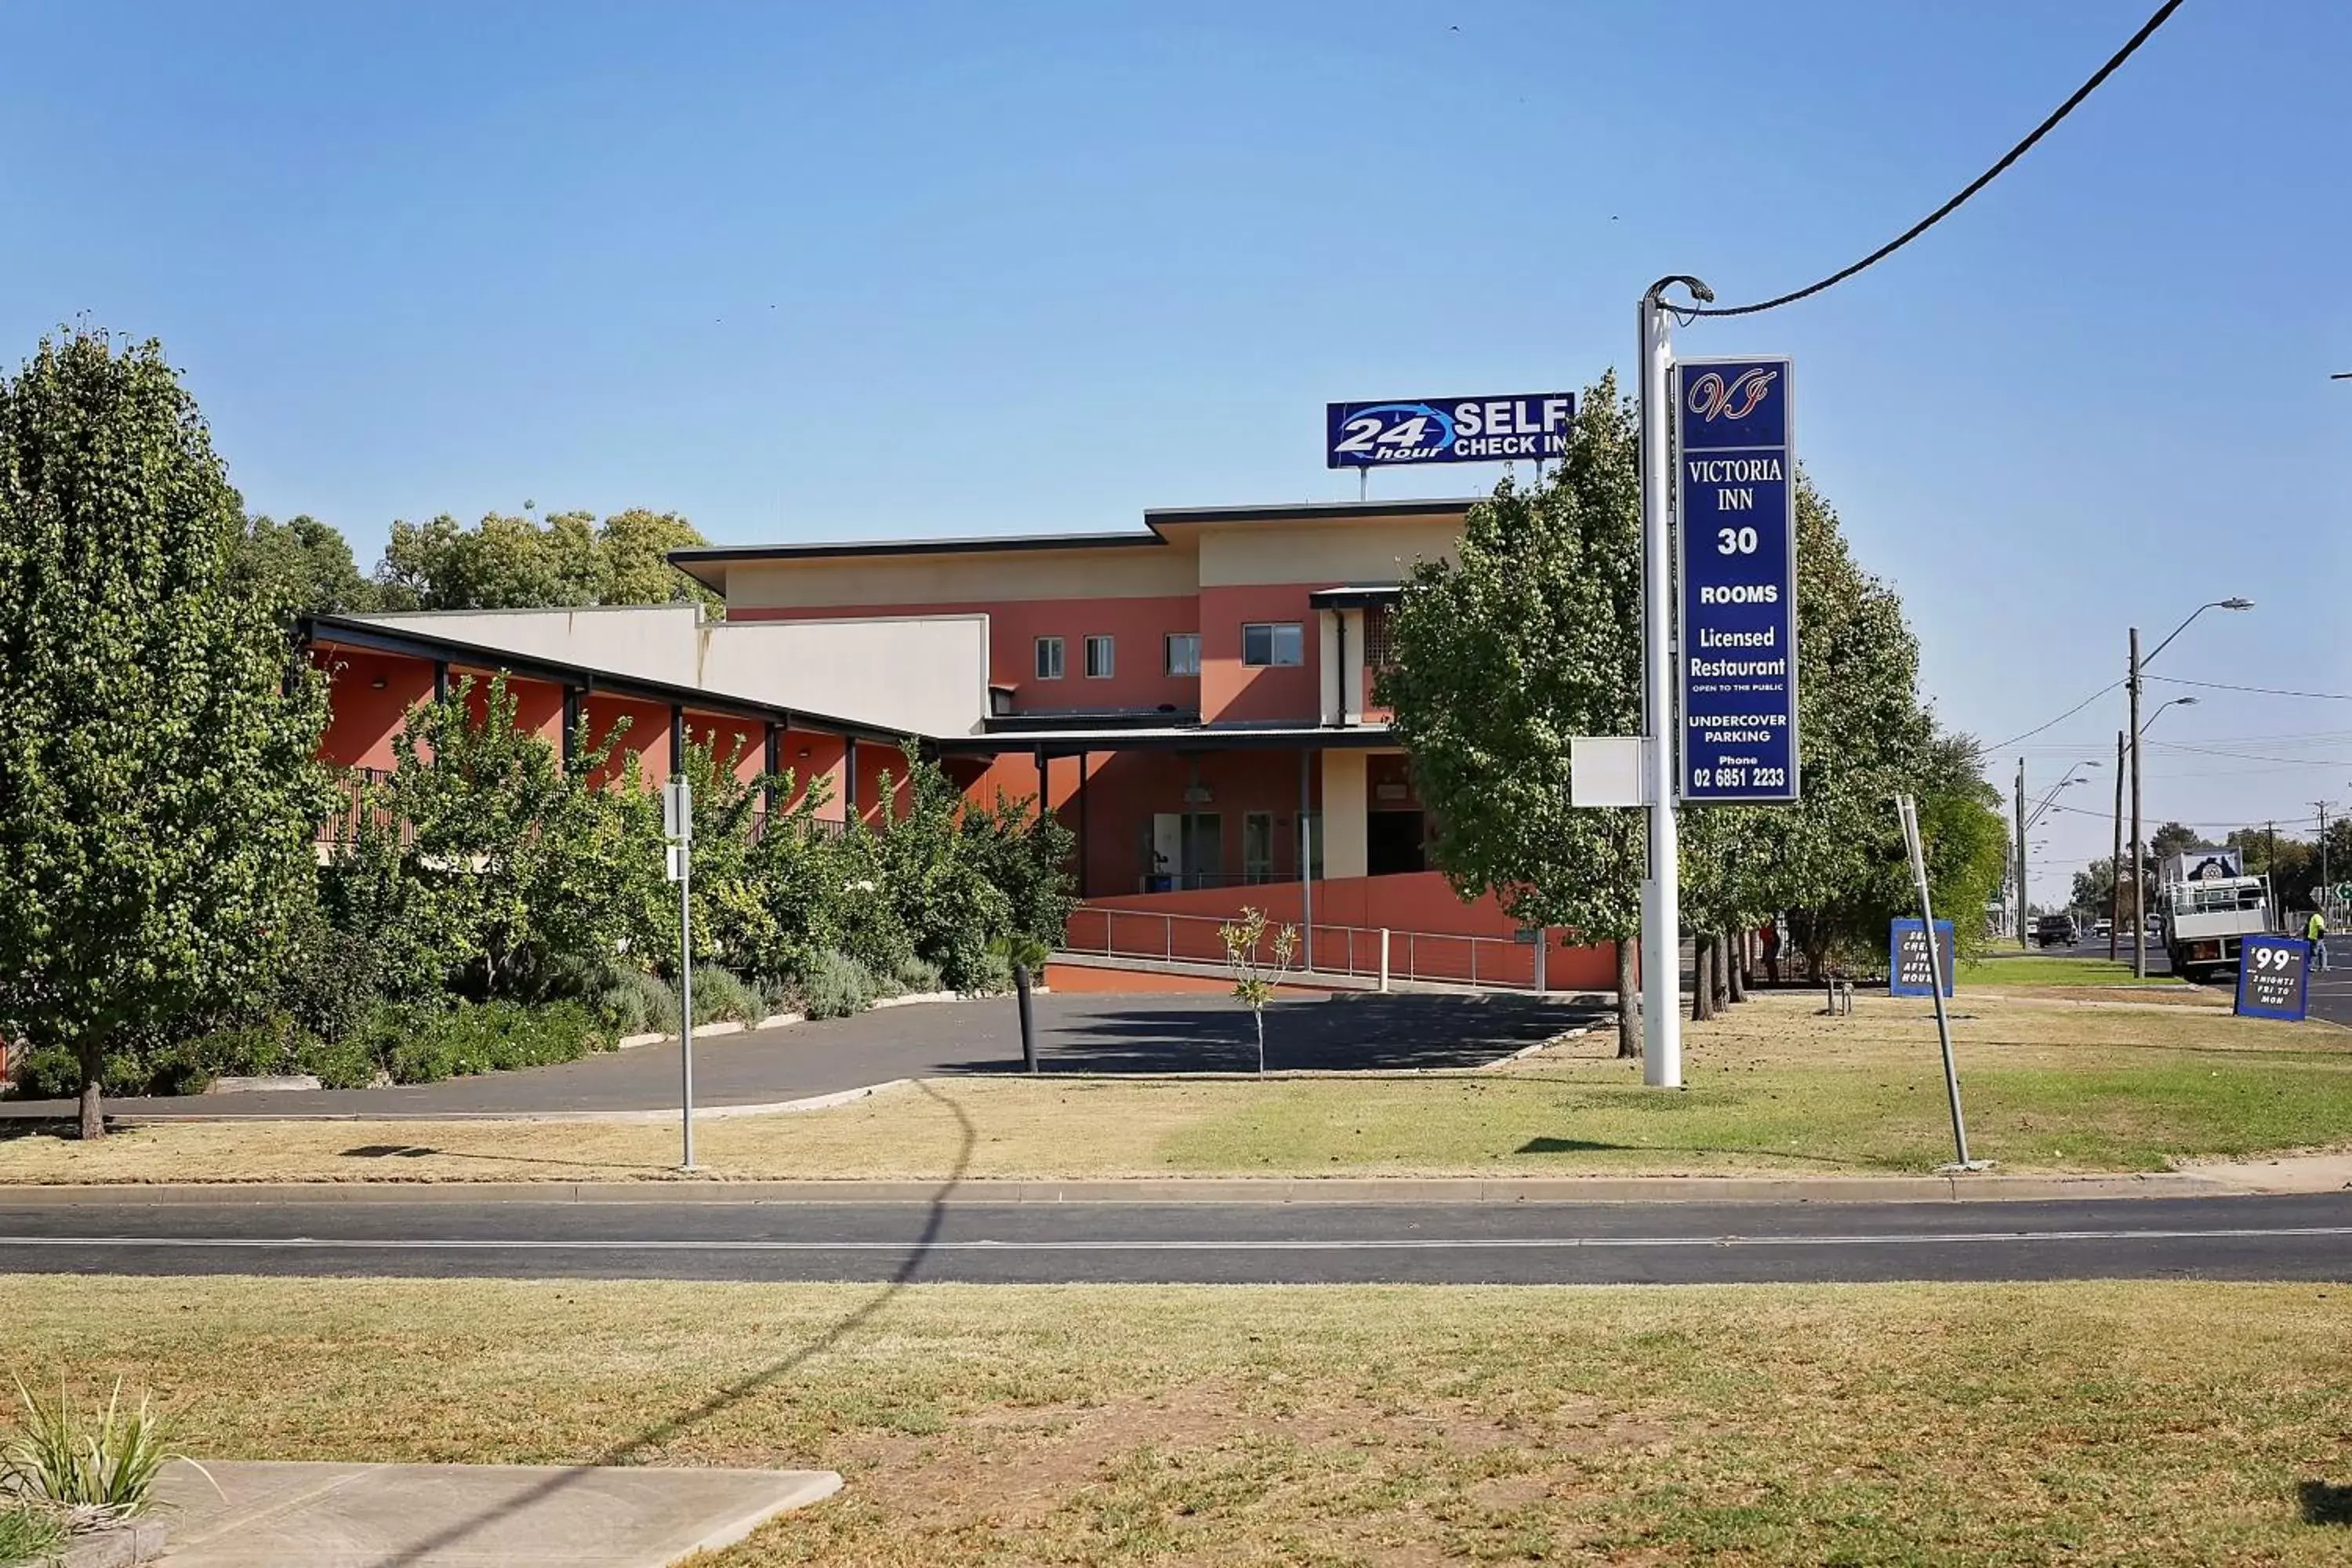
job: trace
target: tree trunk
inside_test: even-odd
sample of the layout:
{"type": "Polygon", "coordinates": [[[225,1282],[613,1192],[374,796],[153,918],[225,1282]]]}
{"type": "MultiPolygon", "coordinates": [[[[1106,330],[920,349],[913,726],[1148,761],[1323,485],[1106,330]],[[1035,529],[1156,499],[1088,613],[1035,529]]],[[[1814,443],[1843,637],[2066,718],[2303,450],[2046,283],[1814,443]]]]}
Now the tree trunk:
{"type": "Polygon", "coordinates": [[[1728,1000],[1734,1004],[1748,1001],[1748,954],[1750,935],[1743,930],[1727,934],[1727,940],[1732,944],[1727,952],[1728,961],[1727,981],[1728,1000]]]}
{"type": "Polygon", "coordinates": [[[1735,934],[1727,931],[1717,934],[1714,942],[1715,997],[1717,1012],[1726,1009],[1731,1002],[1738,999],[1734,993],[1733,977],[1735,970],[1732,955],[1732,943],[1736,939],[1735,934]]]}
{"type": "Polygon", "coordinates": [[[1693,935],[1693,979],[1689,1016],[1693,1022],[1703,1022],[1712,1017],[1712,959],[1709,936],[1702,931],[1693,935]]]}
{"type": "Polygon", "coordinates": [[[79,1099],[79,1137],[85,1142],[101,1139],[105,1134],[102,1107],[102,1083],[105,1053],[103,1042],[84,1041],[79,1047],[78,1055],[81,1079],[79,1099]]]}
{"type": "Polygon", "coordinates": [[[1637,1058],[1641,1054],[1641,1029],[1638,1009],[1639,990],[1636,967],[1637,945],[1629,939],[1616,942],[1616,983],[1618,1018],[1618,1058],[1622,1059],[1637,1058]]]}
{"type": "Polygon", "coordinates": [[[1257,1074],[1262,1077],[1265,1069],[1265,1039],[1262,1005],[1253,1006],[1257,1050],[1257,1074]]]}

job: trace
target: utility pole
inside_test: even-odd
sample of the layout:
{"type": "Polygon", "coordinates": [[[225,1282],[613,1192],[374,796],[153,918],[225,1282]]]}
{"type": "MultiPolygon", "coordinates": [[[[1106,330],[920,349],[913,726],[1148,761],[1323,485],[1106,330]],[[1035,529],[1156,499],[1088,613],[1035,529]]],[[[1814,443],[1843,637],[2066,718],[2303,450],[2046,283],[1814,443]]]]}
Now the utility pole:
{"type": "Polygon", "coordinates": [[[2327,814],[2334,802],[2320,800],[2313,803],[2318,813],[2319,845],[2321,864],[2319,884],[2319,897],[2315,903],[2326,898],[2332,886],[2328,855],[2327,814]]]}
{"type": "Polygon", "coordinates": [[[2141,692],[2141,667],[2138,627],[2129,627],[2128,677],[2130,794],[2130,859],[2134,888],[2134,965],[2136,978],[2147,976],[2146,903],[2141,847],[2142,814],[2140,709],[2141,692]]]}
{"type": "Polygon", "coordinates": [[[2126,736],[2120,730],[2117,736],[2111,857],[2110,925],[2110,962],[2116,961],[2121,931],[2120,893],[2123,865],[2122,842],[2124,777],[2126,766],[2126,736]]]}
{"type": "Polygon", "coordinates": [[[2028,946],[2028,921],[2025,782],[2025,760],[2021,755],[2018,761],[2015,786],[2014,821],[2016,826],[2014,863],[2017,887],[2016,913],[2017,935],[2021,949],[2028,946]]]}

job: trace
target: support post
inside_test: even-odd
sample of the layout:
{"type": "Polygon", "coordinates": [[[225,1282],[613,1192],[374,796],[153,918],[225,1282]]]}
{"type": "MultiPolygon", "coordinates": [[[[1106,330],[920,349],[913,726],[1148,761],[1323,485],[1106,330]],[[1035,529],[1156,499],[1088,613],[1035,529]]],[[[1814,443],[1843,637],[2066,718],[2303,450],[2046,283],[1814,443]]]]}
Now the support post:
{"type": "Polygon", "coordinates": [[[1314,971],[1314,926],[1312,891],[1312,868],[1309,805],[1312,751],[1302,750],[1299,754],[1299,805],[1298,809],[1299,864],[1302,900],[1303,970],[1314,971]]]}
{"type": "Polygon", "coordinates": [[[691,850],[689,842],[681,854],[679,877],[681,958],[680,986],[682,1150],[682,1169],[690,1172],[695,1169],[693,1111],[693,972],[690,931],[690,876],[691,850]]]}
{"type": "Polygon", "coordinates": [[[2146,905],[2142,847],[2142,761],[2140,706],[2141,668],[2138,627],[2129,628],[2127,679],[2130,773],[2130,831],[2129,856],[2134,885],[2134,968],[2136,977],[2147,977],[2146,905]]]}
{"type": "Polygon", "coordinates": [[[682,771],[686,734],[685,715],[683,705],[673,703],[670,707],[668,773],[676,776],[682,771]]]}
{"type": "MultiPolygon", "coordinates": [[[[782,773],[782,731],[777,723],[770,721],[764,725],[761,768],[763,775],[772,780],[782,773]]],[[[763,788],[763,810],[772,816],[780,808],[776,787],[772,782],[763,788]]]]}
{"type": "Polygon", "coordinates": [[[561,714],[560,758],[567,772],[576,764],[578,752],[578,732],[583,707],[583,695],[579,688],[566,685],[562,689],[561,714]]]}
{"type": "Polygon", "coordinates": [[[1643,885],[1642,951],[1643,979],[1644,1082],[1652,1087],[1675,1088],[1681,1086],[1681,1024],[1678,1004],[1678,849],[1674,799],[1677,741],[1671,639],[1673,593],[1671,531],[1666,510],[1672,474],[1668,416],[1671,375],[1671,323],[1659,298],[1660,284],[1643,295],[1639,311],[1641,379],[1640,407],[1643,544],[1644,710],[1649,786],[1648,878],[1643,885]]]}
{"type": "Polygon", "coordinates": [[[856,775],[856,742],[854,736],[844,735],[843,792],[845,827],[854,826],[857,820],[856,775]]]}
{"type": "Polygon", "coordinates": [[[1391,928],[1381,927],[1379,932],[1379,991],[1383,994],[1391,992],[1391,928]]]}
{"type": "Polygon", "coordinates": [[[1076,790],[1077,822],[1076,831],[1077,884],[1078,896],[1082,899],[1089,895],[1088,866],[1087,781],[1090,769],[1090,752],[1081,752],[1078,756],[1079,765],[1076,790]]]}
{"type": "Polygon", "coordinates": [[[446,702],[449,690],[449,665],[447,660],[436,660],[433,668],[433,698],[436,705],[446,702]]]}

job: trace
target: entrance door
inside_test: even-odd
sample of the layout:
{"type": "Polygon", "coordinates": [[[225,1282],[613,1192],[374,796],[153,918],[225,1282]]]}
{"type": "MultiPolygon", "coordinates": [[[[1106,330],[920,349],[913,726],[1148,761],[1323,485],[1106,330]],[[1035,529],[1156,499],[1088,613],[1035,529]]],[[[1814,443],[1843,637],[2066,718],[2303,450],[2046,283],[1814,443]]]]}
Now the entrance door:
{"type": "Polygon", "coordinates": [[[1374,876],[1422,871],[1426,867],[1423,847],[1424,819],[1422,811],[1374,811],[1367,812],[1367,871],[1374,876]]]}
{"type": "Polygon", "coordinates": [[[1192,888],[1218,886],[1223,867],[1221,815],[1216,813],[1191,813],[1184,818],[1185,854],[1182,865],[1184,875],[1183,886],[1192,888]]]}
{"type": "Polygon", "coordinates": [[[1183,816],[1175,813],[1156,813],[1152,819],[1147,850],[1144,891],[1164,891],[1181,886],[1178,878],[1183,864],[1183,816]]]}

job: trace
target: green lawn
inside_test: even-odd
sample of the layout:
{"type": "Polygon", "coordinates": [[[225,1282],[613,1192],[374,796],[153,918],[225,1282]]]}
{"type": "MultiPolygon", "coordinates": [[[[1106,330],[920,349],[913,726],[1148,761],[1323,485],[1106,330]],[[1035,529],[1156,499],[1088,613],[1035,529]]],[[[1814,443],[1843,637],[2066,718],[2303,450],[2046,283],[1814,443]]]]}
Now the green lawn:
{"type": "Polygon", "coordinates": [[[2112,962],[2105,959],[2011,954],[1960,963],[1956,978],[1958,985],[2043,986],[2143,985],[2185,988],[2182,982],[2166,973],[2137,978],[2128,959],[2112,962]]]}
{"type": "Polygon", "coordinates": [[[1549,1562],[1780,1564],[2322,1564],[2352,1553],[2352,1289],[2184,1283],[1610,1289],[985,1287],[15,1277],[0,1281],[0,1312],[19,1365],[156,1393],[194,1458],[826,1467],[845,1473],[845,1493],[698,1563],[713,1568],[779,1564],[1366,1565],[1549,1562]]]}

